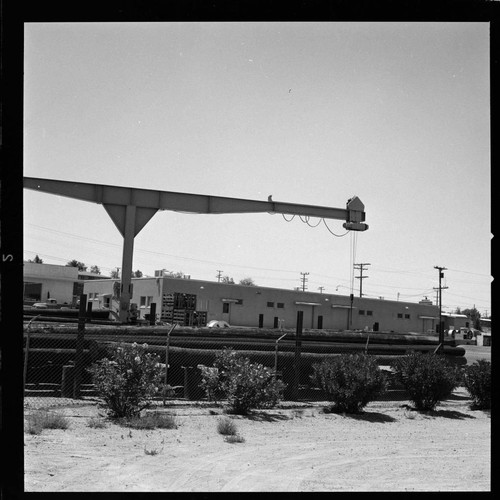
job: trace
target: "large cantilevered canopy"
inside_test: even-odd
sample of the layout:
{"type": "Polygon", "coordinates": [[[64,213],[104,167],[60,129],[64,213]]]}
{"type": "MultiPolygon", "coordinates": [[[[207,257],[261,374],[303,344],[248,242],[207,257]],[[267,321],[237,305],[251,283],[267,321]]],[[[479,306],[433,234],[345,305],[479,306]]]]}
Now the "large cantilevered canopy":
{"type": "Polygon", "coordinates": [[[120,302],[120,321],[124,323],[128,322],[130,302],[132,293],[131,286],[133,250],[134,238],[159,209],[191,213],[214,214],[269,212],[332,219],[345,220],[344,227],[350,230],[363,231],[369,228],[364,222],[365,218],[364,205],[356,195],[347,201],[345,209],[273,201],[271,197],[265,201],[165,191],[48,179],[24,177],[24,188],[56,195],[102,204],[124,238],[120,302]]]}

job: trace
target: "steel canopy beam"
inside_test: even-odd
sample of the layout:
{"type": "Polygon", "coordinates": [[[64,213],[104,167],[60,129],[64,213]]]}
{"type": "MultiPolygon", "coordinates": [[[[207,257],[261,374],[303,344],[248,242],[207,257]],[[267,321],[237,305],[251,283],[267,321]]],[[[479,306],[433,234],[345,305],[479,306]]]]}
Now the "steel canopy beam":
{"type": "Polygon", "coordinates": [[[209,214],[254,213],[277,213],[343,220],[345,229],[363,231],[369,228],[363,223],[365,219],[364,204],[355,196],[348,200],[345,209],[273,201],[271,196],[265,201],[155,190],[38,178],[24,177],[24,188],[46,193],[62,196],[103,205],[108,214],[124,238],[122,266],[120,305],[120,320],[124,323],[128,322],[132,289],[131,285],[133,248],[134,238],[158,210],[168,210],[188,213],[209,214]]]}
{"type": "Polygon", "coordinates": [[[158,210],[168,210],[195,213],[213,214],[273,212],[294,215],[299,215],[342,220],[349,222],[360,222],[365,221],[364,206],[356,196],[351,199],[345,209],[274,201],[264,201],[196,194],[135,188],[36,178],[24,177],[24,187],[30,189],[100,204],[125,206],[130,205],[158,210]]]}

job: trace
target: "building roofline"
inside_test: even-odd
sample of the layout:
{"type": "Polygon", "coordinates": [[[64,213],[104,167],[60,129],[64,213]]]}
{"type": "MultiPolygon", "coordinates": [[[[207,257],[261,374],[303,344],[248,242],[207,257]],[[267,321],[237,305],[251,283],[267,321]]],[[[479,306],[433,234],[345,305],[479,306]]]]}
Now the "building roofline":
{"type": "MultiPolygon", "coordinates": [[[[174,282],[182,282],[197,283],[201,285],[209,285],[229,287],[232,289],[253,289],[257,292],[260,290],[266,290],[280,292],[287,292],[301,294],[306,294],[324,298],[331,297],[338,297],[350,300],[349,299],[349,295],[331,293],[307,291],[263,286],[257,285],[244,285],[236,283],[221,283],[213,281],[196,279],[191,278],[187,279],[168,276],[160,276],[156,277],[152,276],[143,276],[139,278],[135,277],[132,278],[132,282],[140,280],[159,280],[161,279],[174,282]]],[[[432,304],[421,304],[418,302],[409,302],[398,300],[383,299],[366,297],[354,297],[354,301],[359,303],[359,301],[380,302],[380,301],[392,303],[397,303],[403,306],[406,304],[415,305],[424,305],[436,308],[439,306],[432,304]]],[[[105,278],[90,280],[93,283],[116,281],[116,278],[105,278]]]]}

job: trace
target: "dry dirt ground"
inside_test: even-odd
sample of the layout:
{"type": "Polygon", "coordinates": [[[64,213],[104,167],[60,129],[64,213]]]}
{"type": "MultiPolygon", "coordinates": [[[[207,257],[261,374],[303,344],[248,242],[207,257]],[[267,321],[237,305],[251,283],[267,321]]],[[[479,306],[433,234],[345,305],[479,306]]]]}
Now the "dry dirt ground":
{"type": "Polygon", "coordinates": [[[70,427],[66,430],[45,430],[36,436],[25,432],[25,492],[233,492],[400,491],[490,491],[490,411],[470,410],[468,393],[460,387],[431,414],[415,412],[404,398],[371,402],[360,415],[345,415],[322,412],[324,403],[284,405],[276,409],[256,411],[250,416],[231,416],[245,442],[229,444],[217,431],[218,420],[226,416],[220,407],[174,401],[158,408],[175,416],[178,425],[177,429],[131,430],[108,421],[105,428],[88,427],[90,419],[104,413],[95,403],[64,404],[64,399],[54,410],[68,416],[70,427]]]}

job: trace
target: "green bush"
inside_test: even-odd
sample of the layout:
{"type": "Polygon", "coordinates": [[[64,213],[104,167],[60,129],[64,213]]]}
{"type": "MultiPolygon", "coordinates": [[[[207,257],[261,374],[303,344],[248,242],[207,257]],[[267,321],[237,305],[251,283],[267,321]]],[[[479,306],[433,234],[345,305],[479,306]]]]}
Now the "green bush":
{"type": "Polygon", "coordinates": [[[27,415],[26,419],[27,423],[26,427],[26,431],[30,434],[38,435],[45,429],[61,429],[65,430],[69,428],[69,420],[63,415],[57,412],[53,412],[47,409],[38,409],[27,415]]]}
{"type": "Polygon", "coordinates": [[[327,359],[313,365],[313,374],[311,378],[314,384],[321,388],[326,394],[329,400],[333,402],[332,411],[350,413],[358,413],[372,400],[384,393],[386,386],[386,380],[375,359],[369,355],[359,353],[357,354],[342,354],[332,359],[327,359]]]}
{"type": "Polygon", "coordinates": [[[240,414],[247,414],[250,409],[274,407],[278,402],[285,387],[283,382],[276,380],[272,371],[268,368],[258,363],[251,363],[249,359],[239,354],[234,350],[226,348],[216,355],[213,366],[202,368],[202,381],[200,385],[205,391],[209,399],[226,399],[231,413],[240,414]]]}
{"type": "Polygon", "coordinates": [[[163,370],[159,363],[159,357],[146,352],[147,344],[141,346],[135,344],[121,344],[111,349],[111,359],[105,358],[93,364],[88,370],[91,374],[98,394],[102,398],[110,416],[114,418],[119,418],[135,416],[150,404],[150,400],[157,394],[160,386],[163,370]]]}
{"type": "Polygon", "coordinates": [[[482,359],[477,361],[473,364],[465,367],[463,380],[464,384],[472,399],[472,403],[471,407],[474,409],[491,409],[491,362],[482,359]]]}
{"type": "Polygon", "coordinates": [[[460,383],[460,372],[458,367],[450,364],[443,355],[435,354],[410,353],[396,360],[393,364],[396,378],[404,387],[415,407],[419,411],[429,411],[434,410],[437,404],[451,395],[453,391],[460,383]]]}

